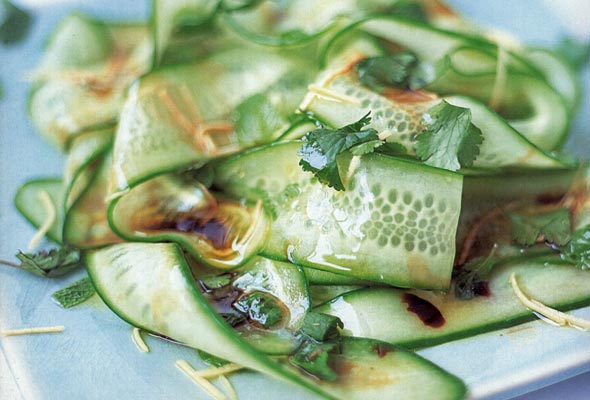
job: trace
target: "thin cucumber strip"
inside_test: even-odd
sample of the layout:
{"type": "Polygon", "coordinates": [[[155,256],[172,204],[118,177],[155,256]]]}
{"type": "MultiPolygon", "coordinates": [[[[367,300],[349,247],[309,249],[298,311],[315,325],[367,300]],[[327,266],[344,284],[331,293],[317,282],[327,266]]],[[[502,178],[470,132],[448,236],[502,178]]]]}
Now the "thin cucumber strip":
{"type": "Polygon", "coordinates": [[[552,52],[548,50],[535,48],[528,48],[524,50],[524,57],[541,71],[548,82],[556,91],[560,93],[563,98],[569,113],[571,115],[575,112],[580,99],[580,94],[581,87],[576,73],[570,65],[562,60],[552,52]]]}
{"type": "Polygon", "coordinates": [[[34,124],[47,139],[62,149],[67,148],[71,138],[81,132],[110,124],[116,121],[125,97],[126,90],[134,79],[147,71],[151,60],[152,46],[145,28],[138,26],[126,26],[110,25],[75,14],[64,20],[51,40],[40,67],[31,77],[35,82],[29,98],[29,112],[34,124]]]}
{"type": "Polygon", "coordinates": [[[219,1],[215,0],[154,0],[152,4],[151,27],[155,49],[154,54],[154,65],[158,65],[175,33],[183,27],[188,26],[195,27],[210,21],[217,10],[219,1]]]}
{"type": "Polygon", "coordinates": [[[240,326],[236,328],[242,337],[258,350],[267,354],[291,354],[300,344],[300,340],[297,334],[303,324],[304,318],[311,305],[307,283],[301,268],[290,263],[276,261],[261,257],[255,257],[245,265],[231,284],[244,295],[256,292],[266,293],[275,297],[286,307],[285,320],[278,323],[278,326],[267,329],[261,329],[251,324],[240,326]]]}
{"type": "Polygon", "coordinates": [[[334,382],[320,382],[319,386],[324,390],[341,399],[366,400],[381,400],[385,398],[398,399],[424,399],[457,400],[465,398],[467,390],[466,386],[461,380],[413,353],[387,344],[383,342],[362,338],[343,338],[340,344],[340,354],[333,355],[331,360],[337,372],[348,370],[347,374],[341,376],[334,382]]]}
{"type": "Polygon", "coordinates": [[[309,290],[313,306],[315,307],[325,303],[337,297],[349,292],[361,289],[363,288],[363,286],[353,285],[314,285],[316,284],[310,286],[309,290]]]}
{"type": "Polygon", "coordinates": [[[298,264],[356,278],[402,286],[448,288],[454,253],[454,238],[458,216],[462,179],[460,175],[414,163],[376,154],[357,158],[344,155],[337,161],[341,177],[345,177],[345,191],[338,192],[314,180],[313,175],[302,171],[297,153],[301,146],[301,142],[286,142],[263,147],[235,156],[216,169],[216,184],[233,195],[263,200],[274,218],[263,252],[268,258],[287,259],[298,264]],[[267,166],[272,166],[273,175],[267,173],[267,166]]]}
{"type": "Polygon", "coordinates": [[[319,119],[334,127],[344,126],[358,120],[370,112],[372,122],[368,126],[377,130],[381,136],[404,145],[410,154],[414,154],[415,136],[423,131],[423,119],[429,109],[443,100],[457,106],[470,109],[472,114],[472,123],[482,130],[484,140],[480,148],[480,153],[474,162],[474,167],[487,168],[519,167],[542,168],[565,167],[563,162],[540,149],[507,123],[497,113],[478,101],[464,96],[447,96],[440,98],[435,94],[429,93],[419,94],[409,91],[401,91],[377,93],[359,82],[357,75],[351,68],[358,60],[372,54],[365,54],[355,48],[342,53],[320,76],[311,87],[300,108],[304,111],[310,112],[319,119]]]}
{"type": "Polygon", "coordinates": [[[292,60],[281,57],[276,53],[259,49],[241,48],[220,52],[203,61],[193,64],[163,68],[143,77],[132,87],[122,111],[114,146],[113,185],[111,191],[114,197],[152,176],[190,166],[198,166],[215,157],[237,151],[240,147],[234,129],[232,110],[249,97],[266,90],[294,67],[292,60]]]}
{"type": "Polygon", "coordinates": [[[86,188],[95,168],[91,165],[95,160],[106,152],[111,148],[113,139],[114,131],[113,127],[85,132],[73,138],[67,155],[64,176],[64,180],[66,188],[66,198],[64,206],[67,210],[86,188]]]}
{"type": "Polygon", "coordinates": [[[323,398],[338,399],[350,399],[383,398],[390,395],[409,398],[428,398],[435,393],[440,399],[462,399],[467,388],[460,380],[413,353],[398,349],[385,343],[367,339],[345,338],[340,344],[338,354],[331,355],[338,378],[334,383],[319,381],[293,367],[282,365],[270,359],[250,346],[226,325],[207,302],[196,285],[179,248],[172,244],[148,244],[126,243],[87,253],[86,259],[89,275],[102,299],[116,314],[129,323],[144,330],[168,337],[213,355],[299,386],[323,398]],[[376,374],[384,379],[367,385],[376,374]]]}
{"type": "Polygon", "coordinates": [[[299,386],[321,396],[329,398],[322,390],[297,374],[287,370],[257,351],[227,326],[205,299],[196,285],[180,248],[173,244],[156,244],[126,243],[88,252],[86,258],[87,268],[98,294],[117,315],[127,322],[146,331],[165,336],[213,355],[299,386]]]}
{"type": "Polygon", "coordinates": [[[578,269],[571,265],[551,264],[546,261],[526,260],[514,265],[507,264],[494,270],[489,282],[490,296],[482,296],[467,300],[458,300],[452,290],[447,294],[440,294],[392,289],[364,289],[346,294],[317,308],[316,311],[338,316],[344,323],[344,332],[350,335],[368,337],[412,348],[430,346],[514,325],[535,319],[535,315],[518,301],[509,283],[509,275],[514,272],[518,277],[519,282],[528,295],[546,305],[563,310],[573,309],[590,304],[590,285],[589,272],[578,269]],[[436,327],[427,326],[415,313],[408,310],[416,296],[438,310],[443,319],[442,324],[436,327]]]}
{"type": "Polygon", "coordinates": [[[128,240],[152,242],[173,241],[178,243],[200,261],[215,268],[232,269],[241,266],[258,253],[266,237],[268,219],[261,205],[245,204],[236,201],[215,197],[197,181],[179,174],[162,174],[133,187],[126,194],[111,201],[108,206],[108,220],[111,227],[117,235],[128,240]]]}
{"type": "Polygon", "coordinates": [[[49,238],[57,243],[62,243],[63,206],[64,198],[64,187],[62,179],[58,178],[42,178],[28,181],[18,189],[14,199],[14,204],[18,211],[36,228],[42,226],[48,215],[44,207],[40,198],[40,193],[43,191],[47,193],[51,199],[56,211],[56,219],[47,234],[49,238]]]}
{"type": "Polygon", "coordinates": [[[303,268],[304,273],[306,278],[310,285],[369,285],[376,283],[343,275],[312,268],[303,268]]]}
{"type": "Polygon", "coordinates": [[[63,226],[63,242],[81,249],[88,249],[121,242],[121,239],[111,230],[107,217],[107,206],[105,202],[105,197],[107,193],[111,161],[111,153],[102,154],[100,159],[95,160],[92,167],[92,173],[81,192],[71,204],[66,205],[63,226]]]}

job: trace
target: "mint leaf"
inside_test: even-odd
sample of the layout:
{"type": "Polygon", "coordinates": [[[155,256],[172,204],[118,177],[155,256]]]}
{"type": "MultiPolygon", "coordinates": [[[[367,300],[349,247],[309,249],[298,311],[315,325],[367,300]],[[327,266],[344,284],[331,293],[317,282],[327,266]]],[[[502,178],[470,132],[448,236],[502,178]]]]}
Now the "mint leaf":
{"type": "Polygon", "coordinates": [[[310,311],[305,316],[300,332],[312,338],[317,341],[321,342],[339,337],[340,335],[338,328],[343,328],[343,323],[339,318],[331,315],[310,311]]]}
{"type": "Polygon", "coordinates": [[[2,4],[3,14],[4,18],[0,24],[0,43],[7,45],[16,44],[24,39],[29,30],[32,19],[29,13],[17,7],[8,0],[2,0],[1,6],[2,4]]]}
{"type": "Polygon", "coordinates": [[[487,257],[479,257],[474,259],[462,266],[459,270],[455,272],[453,277],[455,281],[455,296],[462,300],[468,300],[476,296],[484,296],[489,295],[489,291],[487,278],[495,265],[496,261],[494,256],[496,248],[494,247],[487,257]]]}
{"type": "Polygon", "coordinates": [[[95,294],[95,289],[90,279],[86,277],[62,289],[55,292],[52,297],[56,302],[64,308],[70,308],[86,301],[95,294]]]}
{"type": "Polygon", "coordinates": [[[293,355],[289,356],[289,361],[294,365],[304,370],[310,374],[324,381],[335,381],[338,377],[336,373],[329,364],[330,353],[337,351],[339,347],[337,343],[317,343],[308,339],[293,355]]]}
{"type": "Polygon", "coordinates": [[[281,307],[275,299],[270,295],[259,292],[255,292],[241,298],[233,304],[233,307],[240,312],[248,316],[248,319],[261,325],[265,328],[268,328],[276,324],[282,320],[282,316],[281,307]]]}
{"type": "Polygon", "coordinates": [[[369,57],[360,61],[355,65],[355,69],[358,75],[359,82],[363,85],[368,87],[375,92],[382,92],[385,87],[392,86],[408,90],[415,90],[426,86],[436,80],[447,67],[447,60],[443,59],[439,62],[433,64],[420,62],[416,55],[408,51],[381,56],[369,57]]]}
{"type": "Polygon", "coordinates": [[[335,130],[322,127],[307,133],[303,138],[303,144],[298,153],[302,158],[298,164],[306,171],[313,172],[319,181],[337,190],[345,190],[337,168],[336,157],[340,154],[360,144],[377,140],[379,140],[376,130],[371,128],[367,129],[362,129],[372,121],[368,113],[358,121],[354,123],[335,130]]]}
{"type": "Polygon", "coordinates": [[[590,225],[586,225],[586,226],[578,230],[572,234],[571,239],[568,244],[561,249],[561,258],[566,261],[574,264],[579,268],[585,270],[590,268],[590,225]]]}
{"type": "Polygon", "coordinates": [[[527,215],[515,213],[508,213],[512,223],[512,237],[514,241],[522,245],[534,245],[542,234],[546,241],[561,246],[565,245],[570,241],[571,235],[571,227],[569,209],[561,208],[543,214],[527,215]]]}
{"type": "Polygon", "coordinates": [[[455,171],[463,167],[470,167],[479,154],[479,147],[483,141],[483,137],[481,131],[471,123],[471,110],[455,106],[443,101],[430,109],[424,118],[424,122],[427,126],[426,130],[419,134],[416,139],[416,155],[427,164],[435,167],[455,171]]]}
{"type": "Polygon", "coordinates": [[[74,248],[68,246],[64,246],[60,248],[55,248],[49,251],[41,251],[37,253],[27,253],[19,252],[16,256],[21,263],[16,264],[0,260],[0,264],[6,265],[21,269],[39,276],[52,278],[63,275],[83,265],[81,257],[80,251],[74,248]]]}

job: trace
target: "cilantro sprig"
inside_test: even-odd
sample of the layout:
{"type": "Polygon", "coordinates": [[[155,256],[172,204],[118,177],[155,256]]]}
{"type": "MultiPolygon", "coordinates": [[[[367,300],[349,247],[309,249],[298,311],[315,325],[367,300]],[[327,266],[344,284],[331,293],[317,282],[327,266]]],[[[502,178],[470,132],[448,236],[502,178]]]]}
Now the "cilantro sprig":
{"type": "Polygon", "coordinates": [[[426,129],[416,137],[416,155],[427,164],[436,167],[454,171],[464,167],[470,167],[479,154],[479,148],[483,141],[482,131],[471,123],[472,115],[469,109],[452,105],[443,100],[438,104],[428,110],[424,118],[426,129]]]}
{"type": "Polygon", "coordinates": [[[339,173],[336,160],[338,155],[349,150],[355,155],[361,155],[376,151],[391,155],[405,154],[405,149],[399,144],[386,142],[380,139],[376,130],[372,128],[364,128],[371,123],[370,113],[368,113],[357,121],[338,129],[330,129],[323,126],[307,133],[303,138],[303,144],[298,153],[302,158],[299,163],[303,170],[311,172],[317,177],[319,181],[337,190],[345,190],[339,173]]]}
{"type": "Polygon", "coordinates": [[[463,266],[454,274],[455,286],[455,296],[460,299],[464,300],[468,300],[479,295],[485,295],[488,291],[488,285],[487,278],[496,264],[496,260],[495,253],[496,247],[492,248],[492,249],[487,257],[479,257],[472,260],[463,266]]]}
{"type": "Polygon", "coordinates": [[[590,225],[586,225],[573,233],[570,240],[561,250],[561,257],[562,259],[575,265],[582,270],[590,269],[590,225]]]}

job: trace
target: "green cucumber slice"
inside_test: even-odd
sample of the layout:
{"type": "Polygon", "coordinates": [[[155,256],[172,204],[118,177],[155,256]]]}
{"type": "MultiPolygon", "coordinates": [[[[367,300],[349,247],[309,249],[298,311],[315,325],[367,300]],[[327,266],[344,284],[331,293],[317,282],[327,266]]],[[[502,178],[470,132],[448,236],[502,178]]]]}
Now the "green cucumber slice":
{"type": "Polygon", "coordinates": [[[363,286],[351,285],[312,285],[309,290],[312,301],[312,305],[315,307],[319,305],[323,304],[337,297],[349,292],[361,289],[363,288],[363,286]]]}
{"type": "Polygon", "coordinates": [[[375,284],[375,282],[367,281],[347,276],[312,268],[303,268],[304,273],[306,278],[310,285],[366,285],[375,284]]]}
{"type": "Polygon", "coordinates": [[[290,263],[276,261],[261,257],[256,257],[249,262],[232,282],[233,287],[246,294],[256,291],[272,295],[279,299],[286,307],[288,311],[288,320],[284,322],[278,328],[264,329],[257,329],[250,325],[236,328],[242,337],[258,350],[267,354],[291,354],[300,344],[300,340],[296,335],[303,323],[304,318],[311,305],[306,279],[301,268],[290,263]]]}
{"type": "Polygon", "coordinates": [[[324,390],[341,399],[370,400],[381,400],[386,398],[397,399],[422,399],[457,400],[465,398],[467,389],[464,383],[458,378],[450,374],[412,352],[406,351],[383,342],[362,338],[343,338],[340,347],[341,353],[332,356],[331,360],[337,373],[349,369],[349,374],[339,377],[334,383],[320,382],[320,387],[324,390]]]}
{"type": "Polygon", "coordinates": [[[211,57],[198,63],[162,68],[143,77],[132,87],[122,111],[114,147],[113,186],[111,190],[115,196],[152,176],[192,165],[200,166],[212,158],[239,150],[238,140],[233,128],[233,109],[254,94],[263,92],[292,70],[296,64],[272,51],[247,48],[235,48],[230,50],[217,53],[211,57]],[[203,125],[207,125],[207,131],[199,129],[203,125]],[[207,132],[220,133],[213,136],[207,132]]]}
{"type": "Polygon", "coordinates": [[[107,206],[104,200],[108,190],[108,181],[110,173],[110,167],[112,160],[110,152],[101,154],[101,158],[96,160],[86,168],[92,171],[78,173],[78,175],[88,175],[88,179],[77,197],[66,205],[63,226],[63,242],[81,249],[88,249],[121,242],[121,239],[111,230],[107,217],[107,206]]]}
{"type": "Polygon", "coordinates": [[[213,197],[203,185],[193,179],[184,177],[180,174],[162,174],[133,187],[124,195],[116,198],[108,205],[108,218],[110,226],[117,235],[128,240],[152,242],[173,241],[178,243],[200,261],[215,268],[232,269],[241,266],[258,253],[266,236],[268,220],[261,206],[250,206],[234,201],[213,197]]]}
{"type": "Polygon", "coordinates": [[[18,189],[14,199],[14,204],[18,211],[36,228],[40,227],[46,219],[48,215],[39,197],[40,193],[44,191],[48,194],[56,211],[56,218],[54,223],[51,227],[46,236],[57,243],[62,243],[62,234],[64,191],[63,181],[59,178],[43,178],[39,179],[34,179],[27,182],[18,189]]]}
{"type": "Polygon", "coordinates": [[[188,26],[195,27],[203,24],[209,21],[213,16],[217,10],[219,1],[213,0],[154,0],[152,4],[151,27],[155,49],[154,54],[154,65],[159,64],[167,48],[175,33],[182,28],[188,26]]]}
{"type": "Polygon", "coordinates": [[[264,200],[274,218],[262,254],[275,259],[287,259],[298,264],[358,278],[400,286],[412,286],[428,288],[448,288],[454,253],[454,238],[459,211],[462,180],[460,175],[425,166],[421,164],[376,154],[355,158],[345,154],[337,161],[341,176],[346,177],[345,191],[338,192],[315,181],[312,174],[304,172],[298,164],[301,142],[286,142],[263,147],[239,155],[220,165],[216,171],[216,185],[232,195],[264,200]],[[267,173],[270,165],[273,171],[272,175],[267,173]]]}
{"type": "MultiPolygon", "coordinates": [[[[365,55],[362,51],[351,50],[335,60],[336,66],[330,65],[316,81],[315,87],[321,87],[324,92],[310,91],[300,106],[301,110],[313,113],[316,117],[331,126],[344,126],[358,120],[370,111],[372,120],[368,126],[375,129],[389,140],[401,143],[413,155],[415,146],[414,137],[422,131],[423,127],[422,119],[429,109],[441,101],[436,95],[418,95],[408,92],[406,97],[389,97],[385,94],[379,94],[359,83],[356,72],[341,73],[344,63],[349,65],[365,55]]],[[[474,162],[474,167],[485,168],[520,167],[541,168],[564,167],[563,162],[540,149],[507,123],[497,114],[479,101],[462,96],[447,96],[442,98],[452,104],[471,110],[473,123],[481,130],[484,138],[479,155],[474,162]]]]}
{"type": "Polygon", "coordinates": [[[535,319],[535,315],[518,301],[509,283],[510,273],[516,273],[521,287],[528,295],[549,306],[563,310],[573,309],[590,304],[590,273],[565,264],[550,264],[546,259],[541,261],[529,260],[513,265],[506,265],[494,270],[489,282],[490,297],[476,297],[470,300],[457,300],[452,290],[447,294],[441,294],[393,289],[364,289],[346,294],[317,308],[316,311],[338,316],[344,323],[344,331],[349,335],[367,337],[413,348],[430,346],[514,325],[535,319]],[[404,300],[404,294],[413,294],[431,303],[440,311],[445,321],[443,325],[437,328],[427,326],[413,313],[407,310],[408,305],[404,300]]]}
{"type": "Polygon", "coordinates": [[[130,324],[144,330],[168,337],[221,358],[303,387],[316,394],[323,395],[323,391],[301,377],[283,368],[249,345],[227,326],[205,299],[196,285],[180,248],[173,244],[156,244],[126,243],[88,252],[86,256],[86,263],[89,275],[102,299],[117,315],[130,324]]]}
{"type": "Polygon", "coordinates": [[[133,80],[148,69],[151,57],[152,47],[145,28],[137,25],[109,25],[74,13],[63,21],[52,38],[40,67],[33,75],[35,82],[29,98],[29,111],[32,121],[45,138],[62,149],[67,148],[71,138],[80,132],[108,125],[116,121],[125,98],[127,88],[133,80]]]}
{"type": "Polygon", "coordinates": [[[144,330],[168,337],[211,354],[299,386],[323,398],[338,399],[350,399],[383,398],[387,396],[414,398],[428,398],[434,394],[440,399],[459,399],[464,397],[466,388],[460,380],[413,353],[398,349],[385,343],[367,339],[347,338],[342,340],[339,353],[333,356],[334,365],[339,377],[334,383],[321,382],[291,367],[273,361],[251,347],[226,325],[207,302],[196,286],[180,249],[174,244],[148,244],[126,243],[87,253],[86,260],[89,274],[100,296],[111,309],[125,321],[144,330]],[[376,382],[371,382],[371,377],[384,377],[376,382]]]}

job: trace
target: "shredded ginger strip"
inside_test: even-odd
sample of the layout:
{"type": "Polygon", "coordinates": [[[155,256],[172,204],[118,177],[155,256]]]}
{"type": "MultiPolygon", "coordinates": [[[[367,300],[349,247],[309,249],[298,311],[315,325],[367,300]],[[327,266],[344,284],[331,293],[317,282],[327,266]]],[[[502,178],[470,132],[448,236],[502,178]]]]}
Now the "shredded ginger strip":
{"type": "Polygon", "coordinates": [[[15,336],[20,335],[37,334],[52,333],[56,333],[63,332],[66,328],[62,325],[58,326],[29,328],[10,330],[4,330],[0,331],[1,336],[15,336]]]}
{"type": "Polygon", "coordinates": [[[178,368],[194,382],[199,386],[215,400],[228,400],[228,397],[224,394],[216,387],[206,379],[202,377],[197,375],[195,370],[189,365],[187,361],[183,360],[177,360],[176,363],[177,368],[178,368]]]}
{"type": "Polygon", "coordinates": [[[510,283],[517,297],[521,302],[524,305],[531,310],[537,313],[561,326],[565,326],[567,325],[583,331],[590,331],[590,321],[567,314],[547,306],[536,300],[527,296],[520,288],[517,281],[516,274],[512,273],[510,277],[510,283]]]}
{"type": "Polygon", "coordinates": [[[143,339],[141,335],[140,329],[136,327],[134,327],[132,331],[132,339],[134,343],[139,350],[140,351],[146,353],[150,352],[150,350],[146,343],[143,339]]]}

